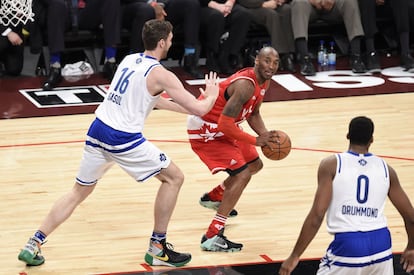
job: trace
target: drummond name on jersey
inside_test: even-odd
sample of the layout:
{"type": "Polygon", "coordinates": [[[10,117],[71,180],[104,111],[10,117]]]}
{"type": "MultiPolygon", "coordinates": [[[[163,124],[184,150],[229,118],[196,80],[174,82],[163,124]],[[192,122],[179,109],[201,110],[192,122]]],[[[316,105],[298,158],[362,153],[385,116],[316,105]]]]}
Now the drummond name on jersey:
{"type": "Polygon", "coordinates": [[[366,207],[358,206],[346,205],[342,205],[342,213],[343,215],[362,216],[378,218],[378,209],[376,208],[366,207]]]}

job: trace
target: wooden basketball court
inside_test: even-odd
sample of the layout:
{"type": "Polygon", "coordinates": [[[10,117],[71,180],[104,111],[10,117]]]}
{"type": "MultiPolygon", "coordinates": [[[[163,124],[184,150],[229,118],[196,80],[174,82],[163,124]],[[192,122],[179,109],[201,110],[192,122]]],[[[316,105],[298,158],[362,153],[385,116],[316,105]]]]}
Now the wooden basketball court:
{"type": "MultiPolygon", "coordinates": [[[[226,235],[229,239],[244,244],[243,251],[236,253],[224,253],[202,252],[199,247],[201,237],[214,215],[214,211],[201,207],[198,203],[200,196],[224,179],[225,174],[212,175],[192,151],[187,141],[185,125],[187,116],[160,110],[156,110],[149,116],[144,133],[147,138],[164,150],[182,169],[186,177],[168,232],[168,241],[175,245],[175,250],[191,252],[194,259],[184,269],[167,272],[165,267],[149,267],[143,263],[153,225],[153,202],[159,183],[155,178],[138,184],[118,167],[113,167],[98,184],[94,192],[75,212],[68,220],[51,235],[42,250],[47,262],[39,267],[27,267],[16,259],[19,251],[36,229],[55,201],[73,186],[81,156],[86,130],[95,116],[91,113],[67,115],[38,116],[0,120],[0,172],[2,178],[0,208],[0,234],[2,242],[0,253],[0,274],[137,274],[144,271],[152,274],[206,274],[266,274],[254,270],[246,273],[234,271],[229,267],[252,263],[257,265],[281,261],[286,258],[297,238],[303,221],[311,205],[316,187],[316,171],[320,160],[332,153],[347,150],[347,141],[345,137],[349,120],[354,116],[365,115],[372,118],[376,127],[371,151],[383,157],[397,170],[401,183],[414,202],[414,151],[413,141],[414,97],[412,92],[377,94],[364,95],[364,90],[360,90],[360,96],[333,97],[296,100],[270,101],[263,104],[262,113],[269,129],[281,129],[290,135],[293,147],[289,156],[281,161],[264,160],[264,169],[252,178],[237,206],[238,216],[228,220],[226,235]],[[208,267],[224,267],[220,273],[209,272],[208,267]],[[195,267],[207,267],[204,273],[190,272],[195,267]]],[[[407,240],[403,222],[395,208],[388,202],[386,211],[393,240],[393,252],[398,253],[404,250],[407,240]]],[[[303,260],[320,259],[331,239],[323,225],[318,234],[303,256],[303,260]]],[[[2,88],[6,97],[16,92],[2,88]]],[[[404,88],[414,90],[414,84],[402,84],[404,88]]]]}

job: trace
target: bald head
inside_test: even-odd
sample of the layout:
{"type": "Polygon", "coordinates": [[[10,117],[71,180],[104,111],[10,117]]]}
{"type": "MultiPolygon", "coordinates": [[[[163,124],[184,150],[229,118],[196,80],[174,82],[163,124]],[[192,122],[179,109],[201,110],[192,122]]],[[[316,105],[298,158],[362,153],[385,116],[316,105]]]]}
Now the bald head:
{"type": "Polygon", "coordinates": [[[269,55],[273,55],[278,57],[279,56],[278,53],[273,47],[269,46],[264,46],[266,47],[261,48],[258,54],[259,57],[267,56],[269,55]]]}

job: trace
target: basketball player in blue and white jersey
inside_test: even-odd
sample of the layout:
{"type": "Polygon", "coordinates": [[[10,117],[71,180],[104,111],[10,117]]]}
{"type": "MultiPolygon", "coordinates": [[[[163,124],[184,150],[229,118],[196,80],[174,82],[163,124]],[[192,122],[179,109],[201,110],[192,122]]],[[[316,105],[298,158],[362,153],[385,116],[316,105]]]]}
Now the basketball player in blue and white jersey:
{"type": "Polygon", "coordinates": [[[321,161],[318,171],[318,186],[312,207],[304,222],[303,226],[295,246],[289,257],[283,262],[278,275],[289,275],[299,263],[299,258],[317,233],[326,213],[327,228],[329,233],[334,234],[334,239],[328,248],[326,254],[321,260],[317,274],[348,275],[394,275],[391,238],[384,212],[384,205],[388,197],[404,219],[408,240],[407,246],[401,257],[401,263],[404,270],[408,272],[414,270],[414,209],[407,195],[401,186],[396,171],[382,159],[369,152],[369,148],[373,140],[374,125],[371,119],[362,116],[351,119],[348,132],[349,146],[348,151],[330,156],[321,161]]]}
{"type": "Polygon", "coordinates": [[[166,242],[167,227],[176,204],[178,194],[184,179],[183,173],[165,153],[147,140],[142,133],[146,117],[155,107],[190,114],[201,116],[207,113],[212,107],[218,95],[218,80],[215,73],[211,73],[205,78],[206,86],[205,90],[200,89],[203,99],[198,99],[185,89],[179,79],[171,72],[162,66],[159,61],[167,56],[168,51],[172,43],[172,26],[168,21],[150,20],[144,26],[142,33],[145,48],[145,52],[129,55],[121,62],[110,85],[107,96],[100,106],[96,109],[96,118],[91,125],[87,134],[83,157],[73,189],[56,202],[44,221],[19,254],[18,259],[29,265],[41,265],[45,261],[40,252],[40,247],[45,241],[46,237],[70,216],[77,206],[91,194],[98,181],[113,164],[117,164],[139,183],[155,176],[161,183],[157,195],[154,208],[154,226],[148,251],[145,256],[145,261],[151,265],[182,266],[191,261],[191,254],[174,252],[171,245],[166,242]],[[159,96],[165,90],[174,101],[170,101],[159,96]]]}

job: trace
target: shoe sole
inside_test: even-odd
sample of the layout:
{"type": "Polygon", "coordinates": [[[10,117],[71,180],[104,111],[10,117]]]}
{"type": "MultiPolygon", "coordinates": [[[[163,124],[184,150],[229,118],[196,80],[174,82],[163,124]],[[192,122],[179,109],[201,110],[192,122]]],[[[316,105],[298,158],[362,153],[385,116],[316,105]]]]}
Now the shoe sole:
{"type": "Polygon", "coordinates": [[[43,257],[42,258],[41,260],[37,260],[33,259],[33,255],[29,252],[25,250],[23,250],[19,253],[18,258],[19,260],[24,262],[29,266],[37,266],[43,264],[44,262],[45,261],[43,257]]]}
{"type": "Polygon", "coordinates": [[[152,254],[146,253],[145,257],[145,261],[148,265],[153,266],[164,266],[175,267],[179,267],[183,266],[189,262],[191,261],[191,257],[185,261],[176,263],[171,263],[157,259],[151,255],[152,254]]]}
{"type": "Polygon", "coordinates": [[[379,68],[375,68],[373,69],[368,69],[368,71],[367,72],[376,74],[377,73],[381,73],[381,69],[379,68]]]}
{"type": "MultiPolygon", "coordinates": [[[[204,201],[200,200],[199,203],[202,206],[206,208],[211,209],[217,211],[219,207],[220,203],[216,202],[208,201],[204,201]]],[[[230,217],[236,217],[238,214],[237,210],[234,209],[230,211],[229,216],[230,217]]]]}
{"type": "Polygon", "coordinates": [[[237,252],[241,251],[242,248],[236,248],[224,249],[219,247],[209,248],[204,247],[201,243],[200,247],[203,251],[218,252],[237,252]]]}

